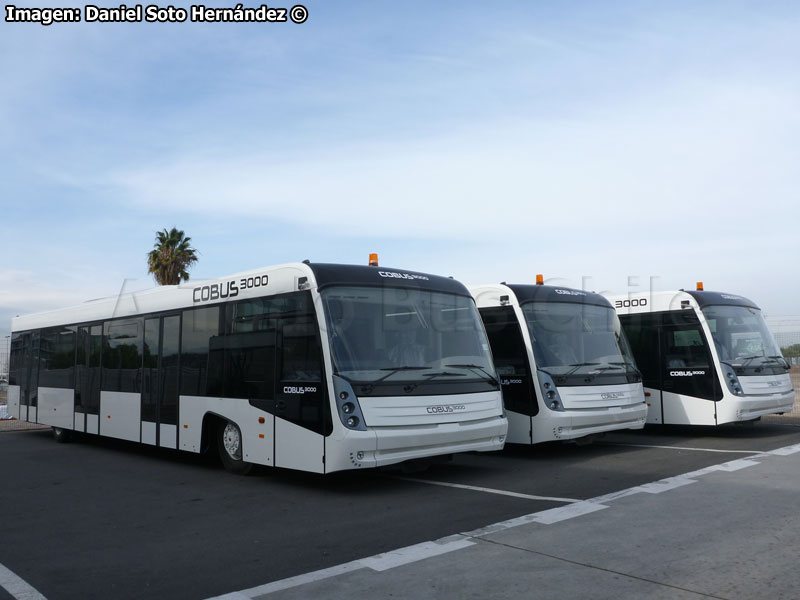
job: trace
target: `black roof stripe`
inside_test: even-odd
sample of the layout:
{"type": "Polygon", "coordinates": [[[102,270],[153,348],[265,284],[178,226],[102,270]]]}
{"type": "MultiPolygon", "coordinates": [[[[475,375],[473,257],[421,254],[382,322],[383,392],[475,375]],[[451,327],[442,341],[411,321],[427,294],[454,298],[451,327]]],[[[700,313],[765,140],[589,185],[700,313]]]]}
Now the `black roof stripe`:
{"type": "Polygon", "coordinates": [[[527,302],[562,302],[584,304],[591,304],[612,308],[611,304],[606,298],[599,294],[592,292],[559,286],[520,284],[506,284],[515,294],[520,304],[527,302]]]}
{"type": "Polygon", "coordinates": [[[325,263],[310,263],[309,266],[314,274],[319,289],[332,285],[382,287],[398,287],[419,289],[449,293],[471,297],[467,288],[457,280],[446,277],[413,271],[377,266],[331,264],[325,263]]]}
{"type": "Polygon", "coordinates": [[[685,291],[693,297],[701,308],[712,305],[725,305],[744,306],[754,308],[759,308],[758,305],[749,299],[739,295],[709,291],[693,291],[685,291]]]}

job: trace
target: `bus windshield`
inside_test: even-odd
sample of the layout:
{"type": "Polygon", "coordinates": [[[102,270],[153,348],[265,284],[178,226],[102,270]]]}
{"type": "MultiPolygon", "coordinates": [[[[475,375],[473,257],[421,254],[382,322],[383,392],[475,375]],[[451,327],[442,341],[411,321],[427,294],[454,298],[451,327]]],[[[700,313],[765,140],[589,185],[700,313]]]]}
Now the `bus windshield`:
{"type": "Polygon", "coordinates": [[[612,308],[598,305],[560,302],[527,302],[521,306],[530,333],[535,359],[538,367],[553,375],[586,375],[638,373],[627,341],[621,329],[618,317],[612,308]]]}
{"type": "Polygon", "coordinates": [[[473,300],[467,297],[412,288],[378,288],[333,286],[321,290],[330,341],[335,373],[353,383],[368,384],[429,383],[433,384],[479,382],[483,389],[499,389],[485,333],[473,300]]]}
{"type": "Polygon", "coordinates": [[[749,367],[754,366],[784,366],[784,362],[779,349],[759,309],[742,306],[720,305],[703,307],[702,311],[708,323],[720,361],[727,362],[735,366],[749,367]]]}

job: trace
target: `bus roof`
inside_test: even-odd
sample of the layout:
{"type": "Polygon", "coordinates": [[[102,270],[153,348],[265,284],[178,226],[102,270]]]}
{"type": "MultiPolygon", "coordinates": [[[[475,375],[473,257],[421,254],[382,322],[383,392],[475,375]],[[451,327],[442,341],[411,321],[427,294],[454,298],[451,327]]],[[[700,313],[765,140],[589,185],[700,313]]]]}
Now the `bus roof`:
{"type": "Polygon", "coordinates": [[[414,288],[456,294],[471,297],[466,286],[453,278],[393,268],[359,265],[350,265],[319,263],[309,263],[319,289],[332,285],[380,287],[386,286],[414,288]]]}
{"type": "Polygon", "coordinates": [[[451,278],[393,268],[305,262],[270,266],[207,280],[191,280],[178,285],[162,286],[89,301],[66,308],[14,317],[12,321],[12,332],[55,326],[88,323],[193,307],[212,306],[222,302],[291,292],[307,288],[299,286],[305,277],[309,287],[321,288],[332,285],[405,287],[450,293],[470,297],[469,291],[463,284],[451,278]]]}
{"type": "Polygon", "coordinates": [[[700,308],[712,305],[729,305],[750,307],[758,309],[757,304],[745,297],[726,293],[707,291],[683,290],[688,294],[694,298],[700,308]]]}
{"type": "Polygon", "coordinates": [[[506,284],[512,290],[520,304],[527,302],[562,302],[582,304],[591,304],[612,308],[611,303],[604,297],[597,293],[559,286],[520,284],[506,284]]]}

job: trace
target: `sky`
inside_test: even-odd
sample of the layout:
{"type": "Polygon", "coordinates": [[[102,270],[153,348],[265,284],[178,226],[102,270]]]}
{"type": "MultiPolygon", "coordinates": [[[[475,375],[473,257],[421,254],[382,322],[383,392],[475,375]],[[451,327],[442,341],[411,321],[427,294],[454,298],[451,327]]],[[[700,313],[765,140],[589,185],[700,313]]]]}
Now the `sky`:
{"type": "MultiPolygon", "coordinates": [[[[800,190],[800,6],[795,2],[502,2],[346,2],[305,0],[310,15],[305,23],[57,23],[52,25],[0,22],[0,235],[6,247],[0,266],[0,336],[8,335],[11,317],[154,286],[145,261],[158,230],[175,226],[185,231],[200,254],[191,279],[212,278],[269,265],[302,260],[363,264],[377,251],[382,265],[452,276],[468,284],[504,281],[530,284],[540,272],[550,282],[609,293],[690,288],[702,280],[706,288],[749,296],[769,315],[799,315],[800,190]]],[[[84,7],[81,3],[37,4],[18,2],[19,7],[84,7]]]]}

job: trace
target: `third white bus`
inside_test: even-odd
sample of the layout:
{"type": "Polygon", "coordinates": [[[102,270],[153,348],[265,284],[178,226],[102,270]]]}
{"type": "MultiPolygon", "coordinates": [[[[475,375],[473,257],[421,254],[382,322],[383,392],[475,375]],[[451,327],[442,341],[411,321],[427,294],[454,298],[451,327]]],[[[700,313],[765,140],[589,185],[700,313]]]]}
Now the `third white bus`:
{"type": "Polygon", "coordinates": [[[795,396],[787,365],[757,305],[747,298],[734,294],[705,291],[700,281],[697,290],[641,293],[609,297],[617,310],[643,377],[649,408],[648,423],[707,425],[753,421],[765,415],[792,411],[795,396]]]}

